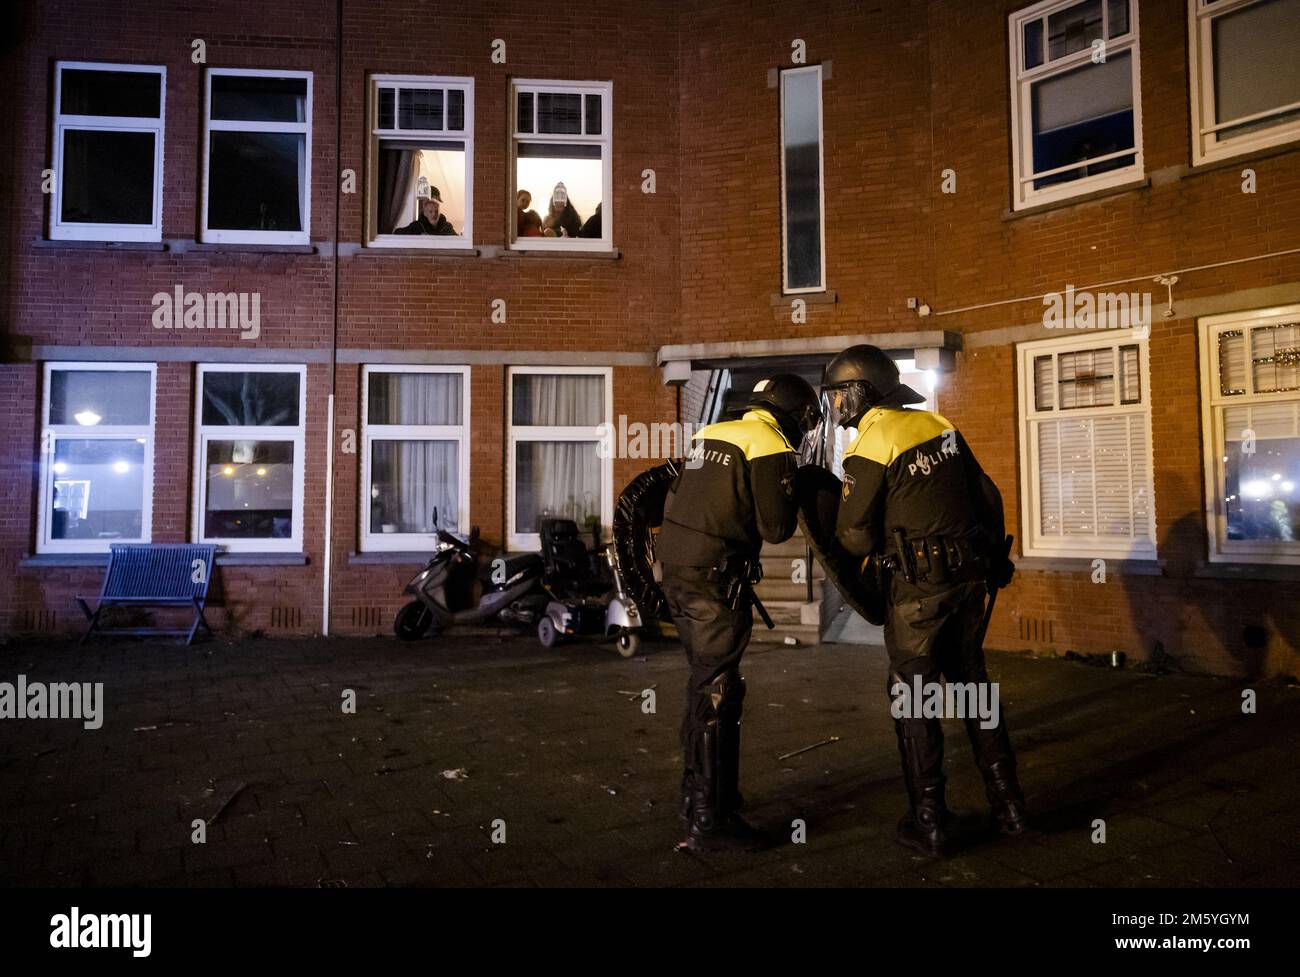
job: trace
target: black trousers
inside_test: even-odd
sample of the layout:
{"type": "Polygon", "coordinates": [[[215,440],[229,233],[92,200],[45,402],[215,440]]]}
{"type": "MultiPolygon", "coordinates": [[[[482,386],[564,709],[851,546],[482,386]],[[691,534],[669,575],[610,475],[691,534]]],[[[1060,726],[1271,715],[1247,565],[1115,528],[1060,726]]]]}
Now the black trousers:
{"type": "MultiPolygon", "coordinates": [[[[982,580],[938,584],[910,583],[896,573],[892,579],[889,614],[883,632],[890,663],[887,691],[900,681],[911,689],[916,676],[926,685],[945,679],[950,683],[989,683],[980,633],[987,590],[982,580]]],[[[942,784],[943,734],[938,718],[907,718],[896,720],[905,770],[908,766],[907,750],[915,750],[911,776],[917,789],[942,784]]],[[[996,763],[1012,758],[1012,750],[1000,707],[998,721],[993,728],[984,728],[979,717],[965,717],[965,727],[978,766],[983,773],[996,763]]]]}
{"type": "Polygon", "coordinates": [[[739,671],[740,661],[749,641],[752,629],[752,612],[748,598],[742,598],[735,610],[724,603],[720,582],[710,579],[710,568],[674,566],[666,564],[663,569],[662,589],[685,650],[689,666],[685,709],[680,734],[685,760],[684,788],[704,787],[703,778],[707,776],[704,752],[704,730],[712,720],[731,729],[740,722],[743,705],[743,688],[739,671]]]}

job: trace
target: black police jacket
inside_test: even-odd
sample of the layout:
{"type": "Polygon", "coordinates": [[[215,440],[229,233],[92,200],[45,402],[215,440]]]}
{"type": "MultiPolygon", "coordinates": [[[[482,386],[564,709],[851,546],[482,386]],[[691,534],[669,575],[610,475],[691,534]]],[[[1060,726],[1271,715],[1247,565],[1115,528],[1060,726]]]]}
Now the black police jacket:
{"type": "Polygon", "coordinates": [[[794,486],[798,458],[768,410],[749,410],[741,419],[709,425],[696,433],[684,469],[668,493],[663,524],[656,547],[656,558],[662,563],[681,566],[715,566],[730,553],[756,557],[763,542],[781,542],[791,537],[798,523],[794,486]]]}
{"type": "Polygon", "coordinates": [[[843,485],[836,530],[840,543],[853,555],[862,556],[893,551],[893,529],[902,528],[911,539],[934,535],[968,539],[984,552],[1003,538],[1002,503],[996,487],[983,471],[961,434],[942,415],[922,410],[877,407],[867,412],[859,426],[859,433],[845,454],[843,485]]]}

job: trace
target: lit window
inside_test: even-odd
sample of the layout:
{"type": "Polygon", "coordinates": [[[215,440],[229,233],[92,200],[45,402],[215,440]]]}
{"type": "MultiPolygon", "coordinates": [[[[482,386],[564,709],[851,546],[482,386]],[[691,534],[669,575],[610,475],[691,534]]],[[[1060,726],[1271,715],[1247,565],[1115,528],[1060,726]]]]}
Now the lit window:
{"type": "Polygon", "coordinates": [[[59,363],[45,365],[44,378],[43,430],[40,461],[41,495],[39,510],[38,552],[107,552],[111,543],[148,542],[150,538],[154,436],[154,364],[59,363]]]}
{"type": "Polygon", "coordinates": [[[165,71],[163,67],[62,62],[56,64],[54,107],[54,169],[56,181],[50,216],[50,238],[57,240],[130,241],[160,241],[163,149],[165,71]]]}
{"type": "Polygon", "coordinates": [[[371,121],[370,244],[377,246],[416,247],[467,247],[472,239],[473,80],[469,78],[444,78],[383,75],[372,78],[370,113],[371,121]]]}
{"type": "Polygon", "coordinates": [[[1208,515],[1211,561],[1300,564],[1300,305],[1258,312],[1209,317],[1200,321],[1202,390],[1207,496],[1213,501],[1208,515]]]}
{"type": "Polygon", "coordinates": [[[612,182],[612,83],[578,82],[516,81],[513,85],[513,178],[514,216],[510,223],[513,248],[612,251],[612,215],[610,197],[612,182]]]}
{"type": "Polygon", "coordinates": [[[1147,341],[1128,330],[1111,330],[1120,335],[1089,335],[1021,344],[1018,348],[1021,393],[1020,418],[1025,555],[1031,556],[1068,556],[1088,558],[1151,559],[1156,558],[1147,341]]]}
{"type": "Polygon", "coordinates": [[[1143,176],[1138,45],[1137,5],[1129,0],[1049,0],[1010,16],[1010,49],[1013,60],[1012,85],[1013,209],[1048,203],[1132,182],[1143,176]]]}
{"type": "Polygon", "coordinates": [[[305,443],[305,366],[200,365],[198,378],[196,450],[196,541],[223,544],[228,551],[302,551],[303,458],[305,443]]]}
{"type": "Polygon", "coordinates": [[[1192,35],[1189,42],[1193,145],[1193,163],[1200,164],[1300,139],[1300,61],[1295,48],[1300,35],[1300,0],[1189,0],[1192,35]]]}
{"type": "Polygon", "coordinates": [[[362,475],[363,494],[361,544],[362,550],[433,550],[436,530],[468,531],[469,503],[468,409],[469,367],[368,366],[364,368],[362,393],[364,408],[362,475]]]}
{"type": "Polygon", "coordinates": [[[516,367],[510,371],[508,483],[509,546],[513,549],[540,549],[540,522],[547,517],[573,519],[584,530],[611,524],[612,461],[600,447],[611,413],[610,369],[516,367]]]}
{"type": "Polygon", "coordinates": [[[821,67],[817,65],[803,68],[786,69],[781,72],[781,126],[783,289],[786,293],[823,291],[825,287],[824,259],[821,67]]]}
{"type": "Polygon", "coordinates": [[[309,244],[311,168],[311,73],[238,69],[212,69],[207,74],[203,214],[203,241],[219,243],[309,244]]]}

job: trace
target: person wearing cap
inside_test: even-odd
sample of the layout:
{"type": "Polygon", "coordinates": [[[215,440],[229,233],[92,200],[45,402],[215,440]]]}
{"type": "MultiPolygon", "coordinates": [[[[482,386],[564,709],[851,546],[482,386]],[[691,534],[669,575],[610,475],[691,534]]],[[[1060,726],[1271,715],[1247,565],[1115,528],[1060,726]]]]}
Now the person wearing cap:
{"type": "Polygon", "coordinates": [[[752,589],[762,543],[779,543],[791,537],[797,525],[795,479],[801,442],[821,426],[818,396],[811,384],[795,374],[778,374],[760,380],[750,392],[743,417],[706,426],[694,435],[688,456],[665,501],[664,518],[654,552],[663,592],[687,655],[689,674],[681,736],[684,758],[680,815],[688,832],[684,846],[706,850],[765,847],[767,839],[739,816],[742,799],[739,789],[740,725],[745,687],[738,668],[752,631],[752,589]]]}
{"type": "Polygon", "coordinates": [[[583,225],[582,219],[570,201],[565,184],[559,181],[553,190],[548,211],[542,221],[543,235],[549,237],[578,237],[583,225]]]}
{"type": "Polygon", "coordinates": [[[391,233],[406,235],[457,235],[458,231],[454,227],[440,211],[442,203],[439,189],[435,186],[429,186],[429,195],[420,199],[420,216],[408,225],[396,229],[391,233]]]}
{"type": "MultiPolygon", "coordinates": [[[[910,807],[898,825],[898,840],[930,857],[946,855],[949,814],[944,799],[943,736],[938,717],[925,718],[912,697],[918,678],[923,689],[935,687],[942,676],[950,683],[989,683],[982,647],[986,593],[1009,584],[1015,566],[1008,559],[1001,496],[954,425],[939,414],[909,407],[925,399],[902,382],[894,360],[877,347],[858,344],[832,358],[823,375],[823,406],[834,425],[857,428],[857,435],[846,452],[836,535],[842,546],[866,567],[887,567],[885,641],[890,667],[887,685],[910,807]]],[[[1016,775],[1015,755],[999,708],[992,728],[986,728],[979,717],[966,717],[966,731],[983,778],[995,828],[1011,835],[1027,828],[1025,803],[1016,775]]]]}

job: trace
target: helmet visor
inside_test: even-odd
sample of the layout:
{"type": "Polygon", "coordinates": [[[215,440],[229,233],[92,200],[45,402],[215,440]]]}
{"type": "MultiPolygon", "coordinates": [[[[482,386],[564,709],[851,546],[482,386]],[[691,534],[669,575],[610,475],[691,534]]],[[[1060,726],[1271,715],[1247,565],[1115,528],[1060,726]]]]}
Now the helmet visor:
{"type": "Polygon", "coordinates": [[[848,427],[853,425],[869,406],[865,385],[859,381],[822,387],[822,410],[833,427],[848,427]]]}

